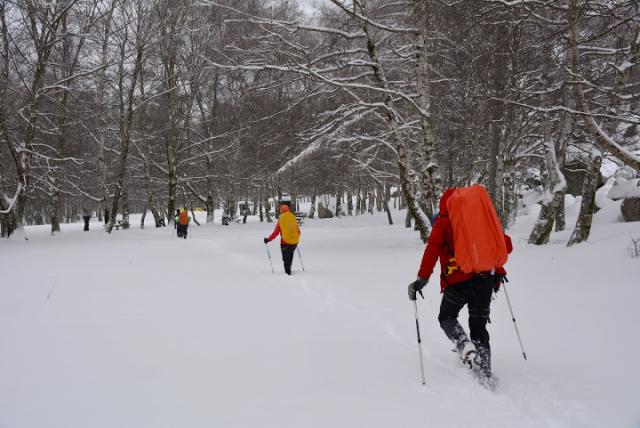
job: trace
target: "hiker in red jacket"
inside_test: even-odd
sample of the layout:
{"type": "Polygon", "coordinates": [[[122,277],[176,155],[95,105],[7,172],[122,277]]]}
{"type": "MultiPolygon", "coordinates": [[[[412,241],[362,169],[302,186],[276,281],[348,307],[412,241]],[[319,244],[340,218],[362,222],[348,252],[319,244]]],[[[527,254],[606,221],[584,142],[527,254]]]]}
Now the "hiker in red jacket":
{"type": "MultiPolygon", "coordinates": [[[[439,258],[441,267],[440,287],[443,294],[438,319],[441,327],[447,336],[455,345],[460,357],[464,363],[474,367],[475,371],[489,380],[491,376],[491,354],[489,340],[489,334],[485,328],[489,319],[492,291],[497,291],[507,275],[503,267],[496,268],[494,272],[466,273],[459,269],[456,263],[453,246],[453,231],[448,215],[447,202],[455,189],[448,189],[443,195],[440,201],[440,211],[435,221],[424,252],[416,281],[411,283],[408,290],[410,300],[416,300],[416,293],[422,294],[421,290],[427,283],[433,272],[436,263],[439,258]],[[458,321],[458,314],[464,305],[468,305],[470,338],[458,321]]],[[[505,242],[508,252],[513,251],[510,237],[505,234],[505,242]]]]}

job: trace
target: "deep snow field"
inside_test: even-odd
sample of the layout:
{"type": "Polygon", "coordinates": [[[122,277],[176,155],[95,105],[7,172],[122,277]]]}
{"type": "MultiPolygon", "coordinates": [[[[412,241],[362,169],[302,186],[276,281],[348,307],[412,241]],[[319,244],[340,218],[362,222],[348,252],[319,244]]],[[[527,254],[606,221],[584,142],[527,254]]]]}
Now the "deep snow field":
{"type": "MultiPolygon", "coordinates": [[[[263,241],[274,225],[251,218],[249,224],[192,226],[188,240],[176,239],[173,228],[137,228],[137,216],[132,229],[107,235],[96,221],[86,233],[80,224],[63,225],[63,232],[51,237],[48,226],[27,227],[28,239],[0,240],[0,428],[368,427],[640,427],[640,310],[640,259],[629,256],[631,237],[640,237],[640,223],[619,223],[606,208],[597,213],[589,243],[566,248],[580,202],[569,198],[568,231],[553,234],[551,245],[536,247],[525,244],[538,208],[525,213],[509,231],[516,246],[507,266],[510,281],[508,291],[529,360],[523,360],[503,290],[492,304],[491,331],[494,373],[500,381],[496,392],[485,391],[458,362],[436,320],[441,297],[435,276],[425,290],[425,300],[418,300],[427,386],[421,385],[413,306],[407,297],[406,287],[415,277],[424,247],[415,231],[403,228],[404,213],[394,211],[395,226],[387,226],[385,214],[305,221],[301,244],[305,272],[296,254],[293,277],[284,276],[278,244],[269,244],[276,272],[273,276],[263,241]]],[[[460,321],[466,326],[467,315],[464,309],[460,321]]]]}

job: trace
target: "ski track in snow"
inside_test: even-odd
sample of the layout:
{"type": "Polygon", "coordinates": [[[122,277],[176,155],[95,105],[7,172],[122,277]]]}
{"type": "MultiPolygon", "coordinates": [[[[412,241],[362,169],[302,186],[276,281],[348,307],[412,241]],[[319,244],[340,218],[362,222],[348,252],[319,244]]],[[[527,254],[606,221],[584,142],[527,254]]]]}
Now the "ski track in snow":
{"type": "MultiPolygon", "coordinates": [[[[278,241],[268,245],[276,273],[272,274],[262,238],[270,233],[273,224],[192,227],[187,240],[177,239],[173,228],[118,231],[107,237],[94,223],[90,233],[81,233],[81,225],[64,225],[64,232],[51,238],[43,227],[29,229],[30,242],[12,241],[0,243],[4,277],[0,287],[0,428],[46,427],[305,427],[350,426],[546,427],[640,426],[640,415],[634,398],[640,378],[636,370],[610,366],[612,334],[631,335],[640,318],[631,302],[637,301],[637,260],[620,258],[628,233],[640,234],[640,225],[596,225],[592,244],[565,249],[566,233],[553,234],[553,245],[533,249],[522,243],[533,218],[523,218],[511,232],[518,246],[508,266],[511,280],[509,292],[529,360],[522,359],[502,291],[492,306],[493,369],[500,382],[494,394],[480,387],[460,363],[436,322],[440,299],[435,273],[418,305],[427,385],[421,386],[413,308],[406,296],[406,286],[415,276],[423,248],[415,233],[399,226],[387,227],[383,215],[355,218],[308,221],[304,223],[301,247],[306,269],[303,273],[296,251],[293,277],[284,276],[278,241]],[[609,302],[599,282],[606,277],[617,284],[624,301],[609,302]],[[571,346],[591,340],[588,354],[575,364],[571,346]],[[629,333],[605,328],[619,325],[616,316],[625,319],[629,333]],[[604,272],[612,259],[619,261],[618,272],[604,272]],[[587,318],[597,308],[606,312],[604,317],[587,318]],[[593,372],[600,363],[608,367],[593,372]]],[[[459,319],[466,328],[467,313],[464,309],[459,319]]]]}

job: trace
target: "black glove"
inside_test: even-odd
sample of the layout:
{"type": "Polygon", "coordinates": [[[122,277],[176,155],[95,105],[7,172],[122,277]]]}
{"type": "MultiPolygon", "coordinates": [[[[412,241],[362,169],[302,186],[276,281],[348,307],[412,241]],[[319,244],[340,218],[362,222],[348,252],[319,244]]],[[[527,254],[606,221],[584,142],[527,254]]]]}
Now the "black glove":
{"type": "Polygon", "coordinates": [[[424,296],[421,290],[427,284],[428,280],[424,280],[420,278],[417,279],[417,280],[409,284],[408,289],[409,300],[415,301],[417,298],[416,293],[419,293],[424,300],[424,296]]]}
{"type": "Polygon", "coordinates": [[[494,278],[495,283],[493,289],[496,294],[499,290],[499,289],[503,282],[509,282],[507,278],[506,274],[496,274],[495,273],[494,278]]]}
{"type": "Polygon", "coordinates": [[[268,244],[269,240],[269,239],[265,237],[263,240],[265,244],[268,244]]]}

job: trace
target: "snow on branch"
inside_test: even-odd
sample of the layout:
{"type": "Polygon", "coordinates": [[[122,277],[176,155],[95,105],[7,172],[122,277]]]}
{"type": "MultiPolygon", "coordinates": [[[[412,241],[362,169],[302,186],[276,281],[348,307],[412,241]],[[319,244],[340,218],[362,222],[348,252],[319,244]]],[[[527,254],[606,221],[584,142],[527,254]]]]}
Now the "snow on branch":
{"type": "Polygon", "coordinates": [[[352,17],[377,29],[392,33],[400,33],[415,34],[419,33],[419,29],[413,28],[391,27],[377,22],[372,20],[368,17],[358,13],[353,9],[348,8],[346,4],[339,0],[328,0],[332,3],[341,9],[347,14],[352,17]]]}
{"type": "Polygon", "coordinates": [[[77,78],[87,76],[98,72],[108,67],[107,65],[103,65],[96,68],[72,75],[58,81],[50,85],[46,86],[42,88],[38,91],[37,97],[42,95],[50,91],[58,89],[67,91],[70,90],[65,84],[72,81],[77,78]]]}
{"type": "Polygon", "coordinates": [[[76,183],[67,180],[67,183],[72,187],[80,194],[89,199],[95,202],[104,202],[105,199],[103,195],[103,197],[96,197],[80,188],[76,183]]]}
{"type": "Polygon", "coordinates": [[[235,8],[225,5],[213,0],[200,0],[200,4],[212,6],[231,11],[247,18],[247,22],[251,22],[262,25],[269,25],[283,28],[288,31],[303,30],[337,35],[346,39],[351,39],[364,38],[367,36],[363,33],[350,33],[337,29],[325,27],[304,25],[295,21],[291,22],[267,19],[252,15],[235,8]]]}
{"type": "Polygon", "coordinates": [[[288,161],[276,171],[276,174],[281,174],[294,165],[310,155],[315,152],[322,147],[322,139],[317,139],[319,140],[314,141],[301,152],[288,161]]]}
{"type": "Polygon", "coordinates": [[[0,210],[0,214],[7,214],[11,212],[16,203],[18,199],[18,198],[23,191],[24,190],[24,186],[22,182],[18,181],[14,195],[12,198],[8,198],[6,194],[3,193],[3,197],[8,207],[5,209],[0,210]]]}
{"type": "Polygon", "coordinates": [[[587,111],[578,110],[563,106],[542,107],[511,100],[493,97],[490,98],[490,99],[523,107],[541,113],[547,113],[564,112],[581,116],[587,116],[592,118],[596,117],[606,119],[613,119],[623,122],[636,124],[640,124],[640,119],[636,119],[601,113],[595,113],[587,111]]]}

